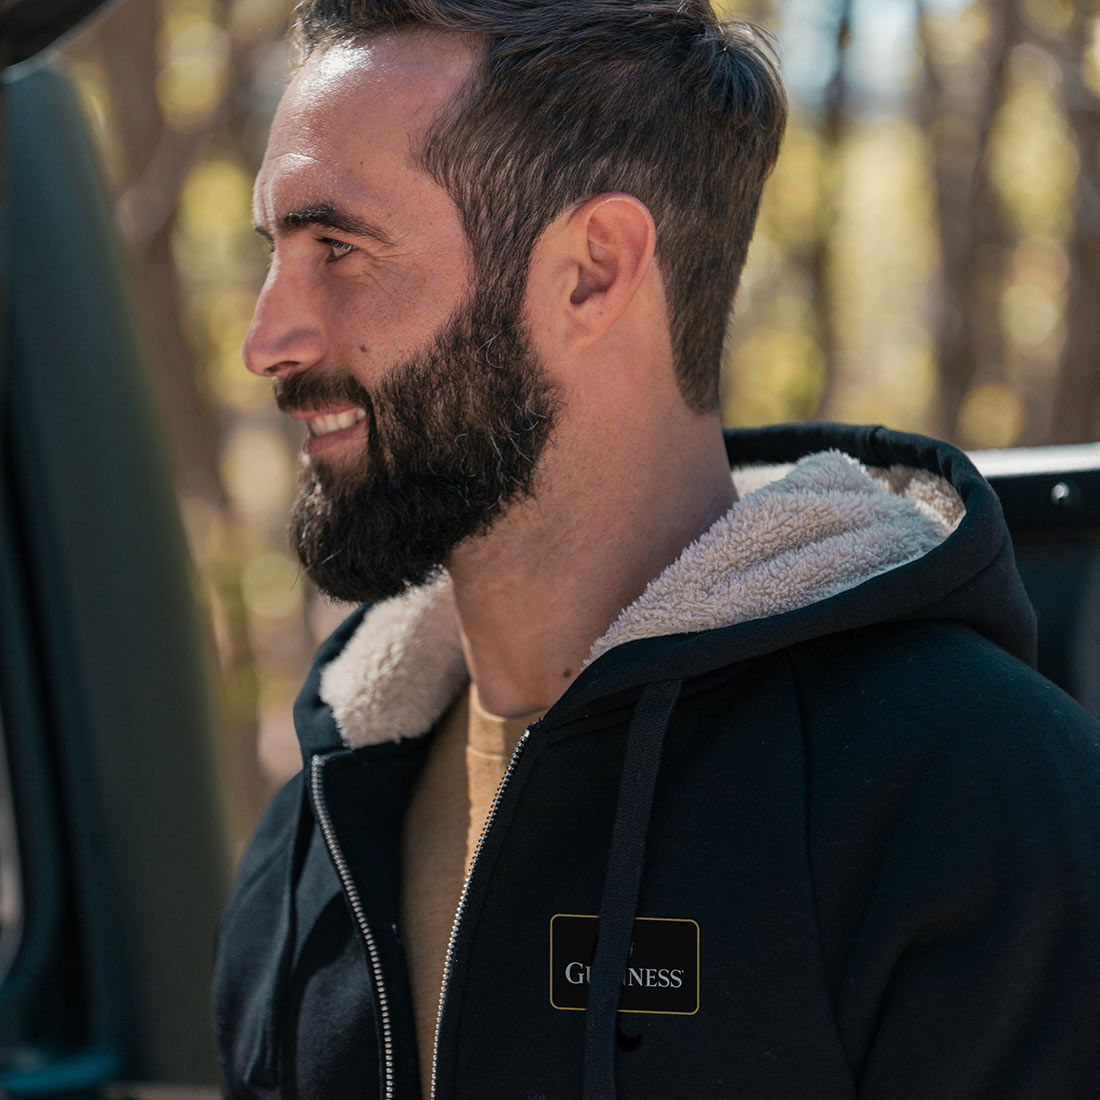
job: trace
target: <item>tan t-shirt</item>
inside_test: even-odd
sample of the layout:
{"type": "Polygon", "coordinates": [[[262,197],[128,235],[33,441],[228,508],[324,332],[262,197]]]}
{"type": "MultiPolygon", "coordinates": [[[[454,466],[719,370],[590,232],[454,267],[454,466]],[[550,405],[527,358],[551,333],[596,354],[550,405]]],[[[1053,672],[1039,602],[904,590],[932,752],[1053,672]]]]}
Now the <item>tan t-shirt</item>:
{"type": "Polygon", "coordinates": [[[484,711],[472,684],[456,701],[444,719],[413,792],[403,827],[401,916],[414,1004],[423,1091],[428,1092],[440,991],[447,948],[466,873],[477,846],[490,806],[515,748],[524,731],[542,712],[518,718],[503,718],[484,711]]]}

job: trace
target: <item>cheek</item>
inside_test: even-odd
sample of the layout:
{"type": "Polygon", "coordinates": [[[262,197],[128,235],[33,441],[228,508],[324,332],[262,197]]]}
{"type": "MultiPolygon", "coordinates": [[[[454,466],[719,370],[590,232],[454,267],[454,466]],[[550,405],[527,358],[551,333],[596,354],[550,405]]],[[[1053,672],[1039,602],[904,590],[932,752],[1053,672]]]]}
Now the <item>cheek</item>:
{"type": "Polygon", "coordinates": [[[339,359],[358,374],[371,376],[379,369],[422,350],[448,315],[444,315],[438,323],[433,321],[435,299],[430,287],[421,280],[402,280],[396,292],[383,292],[375,284],[350,281],[343,282],[329,296],[329,327],[339,359]]]}
{"type": "Polygon", "coordinates": [[[362,338],[372,345],[384,343],[391,348],[423,348],[467,301],[467,291],[465,279],[448,278],[439,272],[426,270],[406,274],[390,283],[384,290],[376,285],[360,285],[350,292],[346,290],[335,296],[333,320],[338,327],[348,326],[363,334],[362,338]]]}
{"type": "Polygon", "coordinates": [[[400,296],[384,292],[373,279],[345,278],[333,281],[328,292],[329,329],[338,345],[365,355],[369,349],[392,347],[401,342],[401,331],[408,323],[409,310],[400,296]]]}

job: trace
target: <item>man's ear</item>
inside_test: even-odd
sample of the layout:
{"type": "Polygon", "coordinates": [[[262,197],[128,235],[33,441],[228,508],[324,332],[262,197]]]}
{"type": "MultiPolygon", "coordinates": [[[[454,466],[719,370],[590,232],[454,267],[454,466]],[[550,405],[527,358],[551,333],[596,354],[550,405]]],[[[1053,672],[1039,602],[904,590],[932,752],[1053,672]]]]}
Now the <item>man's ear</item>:
{"type": "Polygon", "coordinates": [[[654,221],[647,207],[631,195],[608,192],[589,200],[570,214],[563,229],[561,241],[566,257],[564,290],[568,292],[567,301],[561,303],[568,316],[567,329],[571,339],[589,344],[602,337],[627,309],[652,266],[656,237],[654,221]]]}

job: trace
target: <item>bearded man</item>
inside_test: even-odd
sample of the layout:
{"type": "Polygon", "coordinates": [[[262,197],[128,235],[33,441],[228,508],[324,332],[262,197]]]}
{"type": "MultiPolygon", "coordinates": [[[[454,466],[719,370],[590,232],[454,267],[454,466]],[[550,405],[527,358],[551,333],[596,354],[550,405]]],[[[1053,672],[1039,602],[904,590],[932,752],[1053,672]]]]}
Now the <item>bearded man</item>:
{"type": "Polygon", "coordinates": [[[1100,1084],[1100,740],[1093,720],[1031,669],[1035,627],[994,495],[959,451],[915,436],[819,424],[722,434],[716,387],[725,324],[785,121],[785,100],[767,50],[747,26],[720,23],[705,0],[303,0],[296,27],[302,58],[279,107],[255,190],[255,220],[273,255],[245,347],[246,363],[309,430],[292,530],[303,564],[326,593],[363,604],[322,648],[295,708],[304,770],[275,797],[243,861],[220,931],[214,1012],[227,1090],[232,1097],[712,1098],[1087,1097],[1100,1084]]]}

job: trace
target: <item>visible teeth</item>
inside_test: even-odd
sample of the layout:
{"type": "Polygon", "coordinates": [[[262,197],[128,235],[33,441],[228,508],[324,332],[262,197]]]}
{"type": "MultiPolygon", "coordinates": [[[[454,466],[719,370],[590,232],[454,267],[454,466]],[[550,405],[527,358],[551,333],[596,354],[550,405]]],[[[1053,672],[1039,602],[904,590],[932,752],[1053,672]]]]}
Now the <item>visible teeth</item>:
{"type": "Polygon", "coordinates": [[[310,435],[314,437],[327,434],[348,428],[365,419],[365,410],[358,408],[354,408],[340,413],[326,414],[310,418],[307,423],[310,435]]]}

